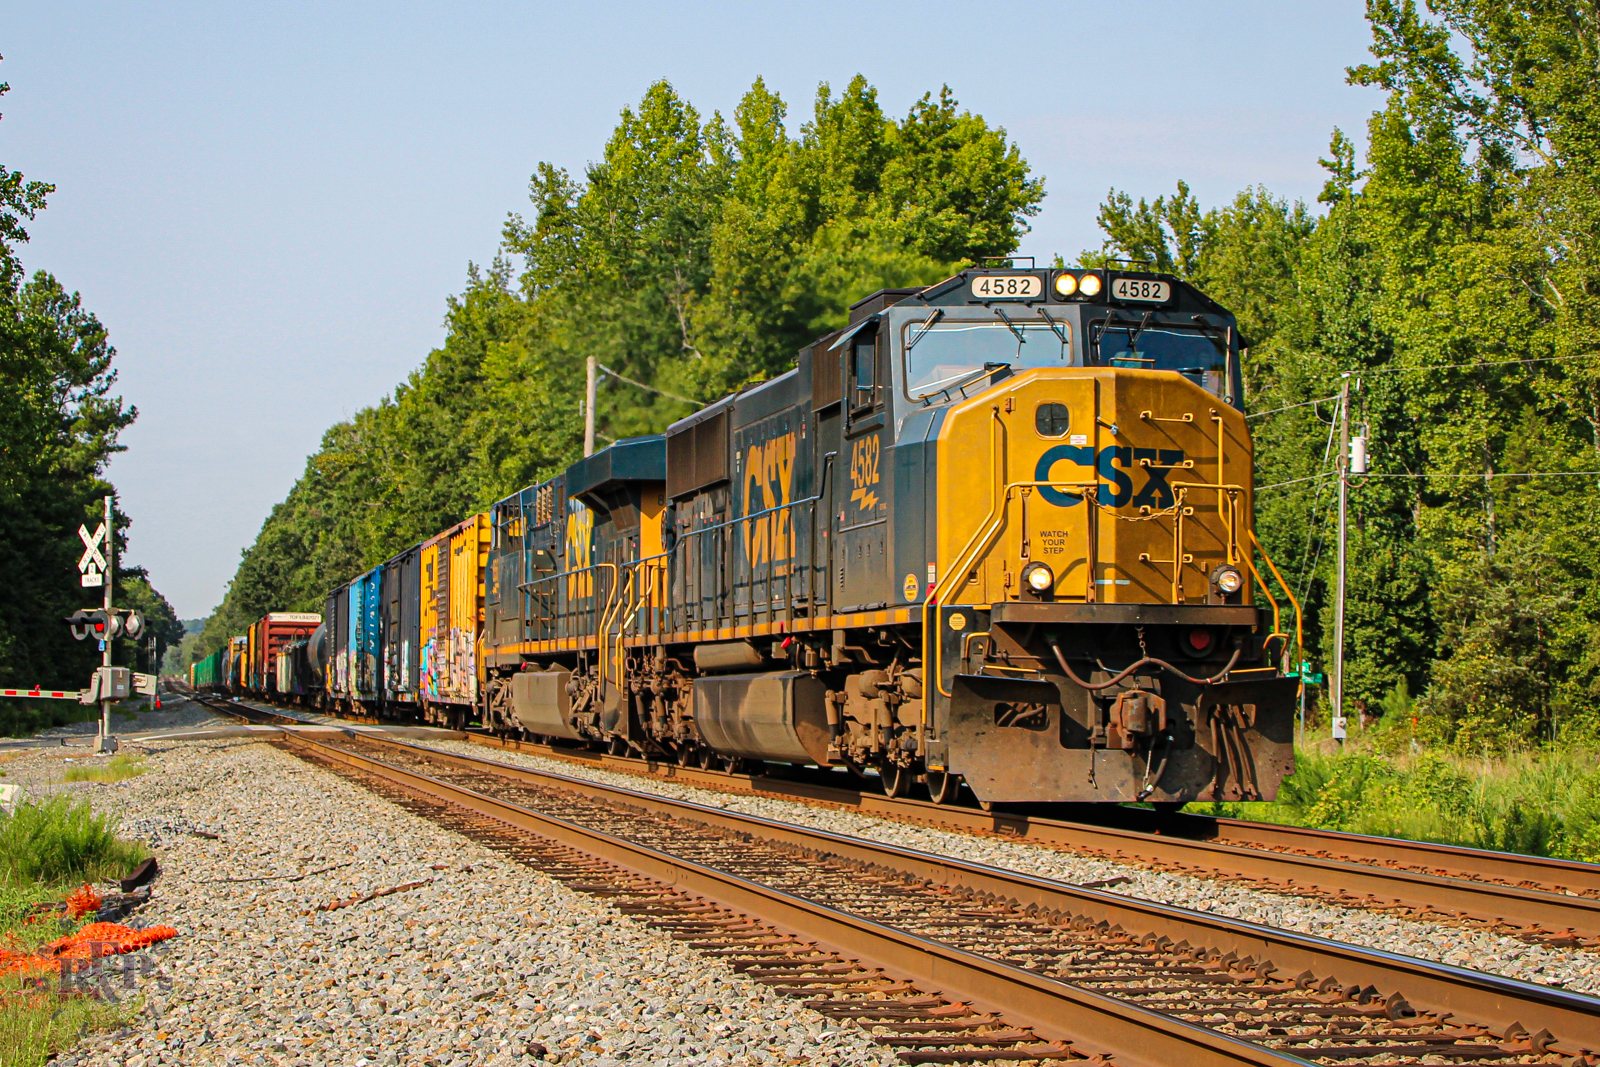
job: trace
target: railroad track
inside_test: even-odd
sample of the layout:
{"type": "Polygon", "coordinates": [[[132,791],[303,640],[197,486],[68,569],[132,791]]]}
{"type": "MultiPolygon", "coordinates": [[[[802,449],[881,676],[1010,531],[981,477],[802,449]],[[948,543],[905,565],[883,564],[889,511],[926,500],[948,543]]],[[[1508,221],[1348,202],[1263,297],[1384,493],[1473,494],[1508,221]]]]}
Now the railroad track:
{"type": "MultiPolygon", "coordinates": [[[[531,754],[622,773],[659,778],[723,792],[748,793],[841,808],[876,817],[968,833],[994,835],[1089,856],[1236,883],[1415,919],[1482,927],[1530,942],[1558,948],[1600,948],[1600,865],[1260,823],[1110,807],[1094,811],[1098,824],[1031,814],[946,805],[826,784],[818,774],[744,774],[586,752],[469,732],[462,736],[476,745],[531,754]]],[[[260,704],[212,700],[219,710],[259,716],[253,721],[309,722],[260,704]]]]}
{"type": "Polygon", "coordinates": [[[578,888],[613,898],[617,905],[825,1012],[862,1021],[908,1062],[1067,1061],[1106,1055],[1127,1064],[1430,1063],[1595,1063],[1588,1050],[1600,1049],[1600,1002],[1589,997],[750,816],[369,735],[324,741],[286,734],[284,743],[309,758],[482,822],[492,837],[511,828],[531,834],[510,847],[578,888]]]}
{"type": "Polygon", "coordinates": [[[465,736],[472,743],[574,762],[617,772],[661,778],[719,791],[749,793],[843,808],[867,815],[949,830],[985,834],[1186,874],[1224,878],[1341,905],[1448,922],[1468,922],[1550,947],[1600,947],[1600,865],[1295,827],[1110,806],[1094,812],[1097,823],[1030,814],[945,805],[819,783],[814,775],[797,778],[708,770],[529,743],[469,731],[465,736]]]}

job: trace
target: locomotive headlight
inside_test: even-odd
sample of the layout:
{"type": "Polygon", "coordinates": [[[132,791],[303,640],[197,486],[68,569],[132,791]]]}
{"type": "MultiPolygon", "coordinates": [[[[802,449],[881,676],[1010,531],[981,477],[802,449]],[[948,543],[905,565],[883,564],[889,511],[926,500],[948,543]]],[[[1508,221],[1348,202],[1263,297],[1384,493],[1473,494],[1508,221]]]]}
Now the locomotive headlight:
{"type": "Polygon", "coordinates": [[[1225,566],[1217,569],[1213,577],[1214,584],[1219,591],[1225,595],[1231,595],[1238,592],[1242,588],[1244,581],[1241,572],[1235,568],[1229,566],[1225,566]]]}
{"type": "Polygon", "coordinates": [[[1076,275],[1064,272],[1056,276],[1054,283],[1055,291],[1062,297],[1071,297],[1078,291],[1079,283],[1076,275]]]}
{"type": "Polygon", "coordinates": [[[1096,296],[1101,292],[1102,284],[1099,274],[1087,273],[1078,278],[1078,289],[1081,294],[1091,298],[1096,296]]]}
{"type": "Polygon", "coordinates": [[[1021,577],[1024,584],[1032,591],[1037,594],[1042,594],[1053,588],[1055,577],[1051,568],[1043,562],[1036,561],[1027,565],[1023,570],[1021,577]]]}

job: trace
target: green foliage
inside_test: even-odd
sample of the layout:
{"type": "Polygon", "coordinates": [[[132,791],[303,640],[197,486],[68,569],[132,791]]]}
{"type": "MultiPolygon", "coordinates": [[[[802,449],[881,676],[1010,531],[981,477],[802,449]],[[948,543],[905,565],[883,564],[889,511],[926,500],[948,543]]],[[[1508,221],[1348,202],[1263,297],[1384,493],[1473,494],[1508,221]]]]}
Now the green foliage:
{"type": "MultiPolygon", "coordinates": [[[[25,737],[53,727],[96,719],[100,714],[98,706],[86,706],[70,700],[38,700],[11,699],[0,701],[0,736],[25,737]]],[[[84,671],[85,677],[93,668],[85,666],[84,671]]]]}
{"type": "Polygon", "coordinates": [[[77,764],[67,769],[64,775],[64,781],[69,782],[88,781],[106,783],[119,781],[145,773],[149,769],[134,757],[126,754],[117,754],[103,765],[89,764],[77,764]]]}
{"type": "Polygon", "coordinates": [[[581,453],[581,402],[586,357],[650,390],[605,375],[596,408],[600,442],[659,430],[696,409],[678,396],[706,401],[789,369],[798,347],[845,322],[849,304],[880,287],[932,283],[967,261],[1012,252],[1044,193],[1007,134],[959,107],[948,88],[924,96],[898,121],[883,112],[874,89],[859,75],[838,95],[820,85],[809,120],[791,137],[785,102],[757,80],[727,121],[716,113],[706,119],[664,81],[650,87],[636,107],[625,108],[600,157],[579,179],[546,163],[530,179],[531,213],[507,218],[501,253],[487,269],[471,268],[464,293],[448,304],[446,343],[383,402],[330,429],[288,497],[268,518],[190,656],[205,656],[268,610],[322,610],[324,595],[338,583],[518,489],[563,468],[581,453]]]}
{"type": "Polygon", "coordinates": [[[1371,0],[1374,63],[1351,70],[1352,82],[1384,88],[1389,98],[1369,122],[1366,166],[1358,167],[1351,140],[1334,130],[1320,217],[1248,189],[1228,208],[1203,210],[1185,186],[1151,202],[1114,191],[1099,213],[1107,243],[1086,261],[1128,256],[1186,275],[1237,311],[1251,345],[1246,374],[1258,462],[1258,530],[1307,610],[1308,644],[1319,663],[1332,659],[1333,507],[1331,395],[1352,384],[1351,423],[1370,440],[1375,474],[1352,484],[1346,690],[1355,708],[1375,712],[1394,692],[1417,693],[1418,735],[1470,752],[1597,736],[1600,669],[1600,534],[1586,516],[1597,478],[1512,475],[1600,471],[1600,69],[1600,18],[1592,8],[1550,0],[1431,0],[1425,16],[1411,0],[1371,0]]]}
{"type": "MultiPolygon", "coordinates": [[[[1240,818],[1595,862],[1600,856],[1600,770],[1592,750],[1557,749],[1500,756],[1459,756],[1440,751],[1403,749],[1385,756],[1381,740],[1369,734],[1353,741],[1338,753],[1302,749],[1296,752],[1296,773],[1285,781],[1276,802],[1196,806],[1197,810],[1240,818]]],[[[1410,737],[1406,727],[1394,723],[1385,731],[1410,737]]]]}
{"type": "MultiPolygon", "coordinates": [[[[0,572],[6,576],[5,596],[0,598],[0,683],[10,686],[81,687],[98,659],[93,644],[74,642],[61,619],[90,601],[78,580],[77,559],[83,547],[75,534],[81,523],[94,530],[103,518],[102,496],[112,489],[102,478],[107,461],[121,449],[116,438],[137,416],[114,392],[113,350],[103,324],[51,275],[42,271],[27,276],[16,249],[29,238],[25,224],[43,210],[53,186],[0,167],[0,414],[0,572]]],[[[144,597],[140,605],[158,609],[163,603],[139,570],[122,569],[120,593],[144,597]]],[[[57,715],[0,706],[0,726],[11,732],[57,715]]],[[[125,544],[127,517],[114,517],[118,557],[125,544]]]]}
{"type": "Polygon", "coordinates": [[[66,795],[55,795],[39,803],[22,803],[10,816],[0,815],[0,885],[17,886],[38,883],[60,886],[121,876],[147,854],[139,845],[116,837],[116,818],[93,812],[87,800],[74,801],[66,795]]]}
{"type": "Polygon", "coordinates": [[[57,1055],[73,1046],[83,1033],[111,1030],[132,1020],[136,1014],[132,1005],[112,1004],[97,998],[77,997],[60,1000],[53,996],[31,996],[16,992],[22,987],[20,978],[0,978],[0,997],[5,997],[5,1007],[0,1010],[0,1063],[10,1067],[43,1067],[57,1055]]]}

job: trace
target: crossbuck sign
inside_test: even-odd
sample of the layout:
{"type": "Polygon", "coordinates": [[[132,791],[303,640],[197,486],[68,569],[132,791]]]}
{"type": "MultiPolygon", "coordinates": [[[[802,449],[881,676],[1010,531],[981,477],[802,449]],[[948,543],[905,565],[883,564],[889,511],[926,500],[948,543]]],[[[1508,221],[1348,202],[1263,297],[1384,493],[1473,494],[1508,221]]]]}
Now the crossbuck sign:
{"type": "Polygon", "coordinates": [[[86,587],[98,587],[103,585],[107,562],[100,549],[106,538],[107,528],[105,523],[101,523],[96,532],[91,537],[85,525],[80,525],[78,533],[85,546],[85,552],[77,563],[81,574],[81,586],[86,587]]]}

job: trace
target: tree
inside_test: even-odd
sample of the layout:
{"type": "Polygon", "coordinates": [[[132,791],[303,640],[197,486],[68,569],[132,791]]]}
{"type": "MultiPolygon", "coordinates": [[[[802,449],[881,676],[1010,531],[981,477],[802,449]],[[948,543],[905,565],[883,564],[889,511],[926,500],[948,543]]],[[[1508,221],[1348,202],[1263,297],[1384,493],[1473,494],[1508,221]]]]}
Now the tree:
{"type": "MultiPolygon", "coordinates": [[[[9,684],[78,689],[98,661],[93,645],[73,641],[62,619],[92,599],[80,584],[77,560],[83,547],[75,534],[81,523],[93,532],[103,516],[102,496],[114,491],[104,478],[105,465],[122,447],[117,438],[138,414],[115,394],[114,351],[103,324],[51,275],[41,270],[28,277],[17,251],[28,239],[26,224],[45,208],[54,187],[0,166],[0,573],[6,574],[6,595],[0,598],[0,678],[9,684]]],[[[165,605],[141,571],[122,568],[115,577],[125,591],[141,591],[152,606],[165,605]]],[[[4,724],[7,730],[35,728],[41,720],[9,709],[4,724]]],[[[121,560],[129,519],[116,511],[113,534],[121,560]]],[[[0,96],[10,88],[0,81],[0,96]]]]}
{"type": "Polygon", "coordinates": [[[948,89],[922,97],[899,122],[885,116],[870,85],[857,76],[838,97],[819,86],[811,120],[792,138],[784,127],[788,107],[758,79],[737,107],[731,126],[717,113],[706,119],[663,81],[623,112],[598,161],[577,178],[541,163],[530,180],[531,214],[507,218],[501,253],[486,271],[469,267],[466,289],[446,307],[446,341],[383,402],[330,429],[299,482],[265,522],[194,650],[204,656],[270,609],[321,610],[324,595],[338,584],[494,501],[562,469],[581,453],[579,404],[586,356],[646,389],[607,374],[596,407],[602,442],[663,429],[704,401],[788,369],[800,345],[843,324],[849,304],[878,287],[937,282],[963,261],[1012,250],[1044,192],[1005,133],[959,107],[948,89]]]}

